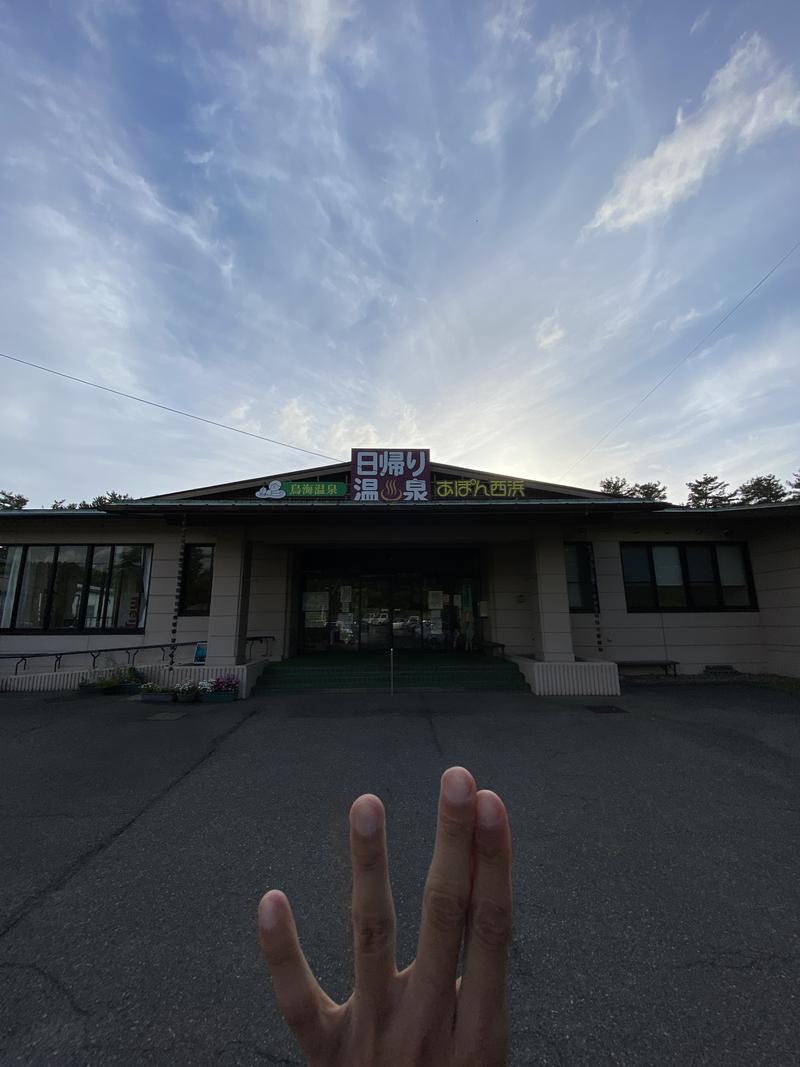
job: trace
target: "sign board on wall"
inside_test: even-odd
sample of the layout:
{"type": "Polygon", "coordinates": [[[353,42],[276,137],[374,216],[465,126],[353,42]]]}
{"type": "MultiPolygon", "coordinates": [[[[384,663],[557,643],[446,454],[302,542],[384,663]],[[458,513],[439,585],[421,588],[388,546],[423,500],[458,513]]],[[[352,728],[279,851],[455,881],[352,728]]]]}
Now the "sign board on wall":
{"type": "Polygon", "coordinates": [[[431,497],[430,451],[426,449],[409,450],[391,449],[353,449],[351,459],[351,499],[360,502],[389,503],[429,501],[431,497]]]}
{"type": "Polygon", "coordinates": [[[261,487],[255,494],[256,498],[263,500],[279,500],[299,498],[344,497],[347,493],[347,485],[343,482],[298,482],[271,480],[268,486],[261,487]]]}

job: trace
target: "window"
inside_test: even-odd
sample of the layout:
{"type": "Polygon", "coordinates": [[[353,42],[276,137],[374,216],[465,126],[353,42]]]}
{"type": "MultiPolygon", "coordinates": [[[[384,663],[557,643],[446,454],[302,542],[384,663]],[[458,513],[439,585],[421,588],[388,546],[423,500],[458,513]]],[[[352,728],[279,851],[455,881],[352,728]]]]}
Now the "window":
{"type": "Polygon", "coordinates": [[[214,547],[209,545],[187,544],[185,548],[180,603],[180,614],[206,616],[210,615],[211,588],[212,584],[214,547]]]}
{"type": "Polygon", "coordinates": [[[571,612],[591,612],[595,610],[597,595],[595,582],[593,550],[591,542],[565,543],[565,560],[569,606],[571,612]]]}
{"type": "Polygon", "coordinates": [[[138,545],[50,545],[0,546],[0,629],[60,632],[87,630],[138,630],[143,629],[151,549],[138,545]]]}
{"type": "Polygon", "coordinates": [[[627,606],[629,612],[658,611],[698,611],[753,610],[757,608],[745,544],[691,542],[671,544],[624,543],[620,545],[627,606]]]}

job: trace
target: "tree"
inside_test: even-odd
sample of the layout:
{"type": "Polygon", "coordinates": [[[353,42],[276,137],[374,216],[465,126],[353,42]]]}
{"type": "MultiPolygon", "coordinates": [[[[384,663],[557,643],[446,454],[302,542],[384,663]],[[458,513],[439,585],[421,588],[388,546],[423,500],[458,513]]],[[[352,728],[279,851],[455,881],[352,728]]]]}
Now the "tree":
{"type": "Polygon", "coordinates": [[[617,497],[629,496],[631,487],[626,479],[618,476],[608,476],[599,482],[601,491],[610,495],[617,497]]]}
{"type": "Polygon", "coordinates": [[[659,481],[651,482],[637,483],[631,487],[628,495],[650,501],[667,501],[667,492],[666,487],[659,481]]]}
{"type": "Polygon", "coordinates": [[[689,490],[688,505],[695,508],[718,507],[729,505],[734,502],[736,494],[729,491],[729,483],[722,481],[719,477],[714,475],[705,474],[702,478],[686,484],[689,490]]]}
{"type": "Polygon", "coordinates": [[[738,496],[741,502],[747,504],[754,504],[779,502],[786,497],[786,490],[779,479],[773,474],[756,476],[741,484],[738,490],[738,496]]]}
{"type": "Polygon", "coordinates": [[[787,482],[790,492],[789,499],[794,500],[800,499],[800,470],[799,472],[794,473],[791,480],[787,482]]]}
{"type": "Polygon", "coordinates": [[[654,501],[663,501],[667,499],[665,486],[660,482],[629,483],[626,478],[615,476],[609,476],[600,481],[600,487],[603,492],[616,497],[622,497],[637,498],[654,501]]]}
{"type": "Polygon", "coordinates": [[[23,509],[28,502],[28,498],[20,494],[5,490],[0,490],[0,509],[17,510],[23,509]]]}
{"type": "Polygon", "coordinates": [[[98,495],[90,502],[83,500],[79,503],[71,502],[67,502],[63,499],[59,500],[55,500],[51,506],[52,510],[77,510],[100,509],[106,505],[134,499],[129,494],[110,491],[106,493],[98,495]]]}

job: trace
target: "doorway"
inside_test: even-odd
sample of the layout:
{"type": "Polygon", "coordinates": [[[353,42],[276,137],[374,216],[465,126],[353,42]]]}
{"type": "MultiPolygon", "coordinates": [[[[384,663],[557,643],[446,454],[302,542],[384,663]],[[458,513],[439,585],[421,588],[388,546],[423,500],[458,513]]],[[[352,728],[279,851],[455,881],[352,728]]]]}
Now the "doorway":
{"type": "Polygon", "coordinates": [[[481,637],[480,602],[481,554],[476,550],[427,548],[371,549],[359,551],[337,548],[308,550],[301,558],[296,587],[300,594],[298,638],[296,645],[300,651],[385,652],[391,648],[410,651],[466,651],[481,637]]]}

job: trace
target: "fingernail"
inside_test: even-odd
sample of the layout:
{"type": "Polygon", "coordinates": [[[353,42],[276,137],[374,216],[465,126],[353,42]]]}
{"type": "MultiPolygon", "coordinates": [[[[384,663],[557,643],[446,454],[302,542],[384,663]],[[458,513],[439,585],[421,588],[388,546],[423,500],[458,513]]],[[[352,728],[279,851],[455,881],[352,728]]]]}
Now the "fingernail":
{"type": "Polygon", "coordinates": [[[266,930],[272,930],[277,926],[279,919],[279,912],[276,900],[277,899],[267,894],[262,900],[259,910],[259,920],[262,927],[266,930]]]}
{"type": "Polygon", "coordinates": [[[361,835],[367,837],[373,835],[377,830],[379,823],[379,815],[374,805],[368,802],[363,802],[354,806],[353,813],[353,824],[357,832],[361,835]]]}
{"type": "Polygon", "coordinates": [[[444,794],[447,800],[453,803],[462,803],[469,799],[472,791],[472,785],[469,774],[462,768],[455,767],[445,772],[443,783],[444,794]]]}
{"type": "Polygon", "coordinates": [[[479,825],[484,828],[489,829],[498,825],[502,818],[502,807],[499,800],[494,794],[488,793],[480,793],[477,799],[477,816],[479,825]]]}

